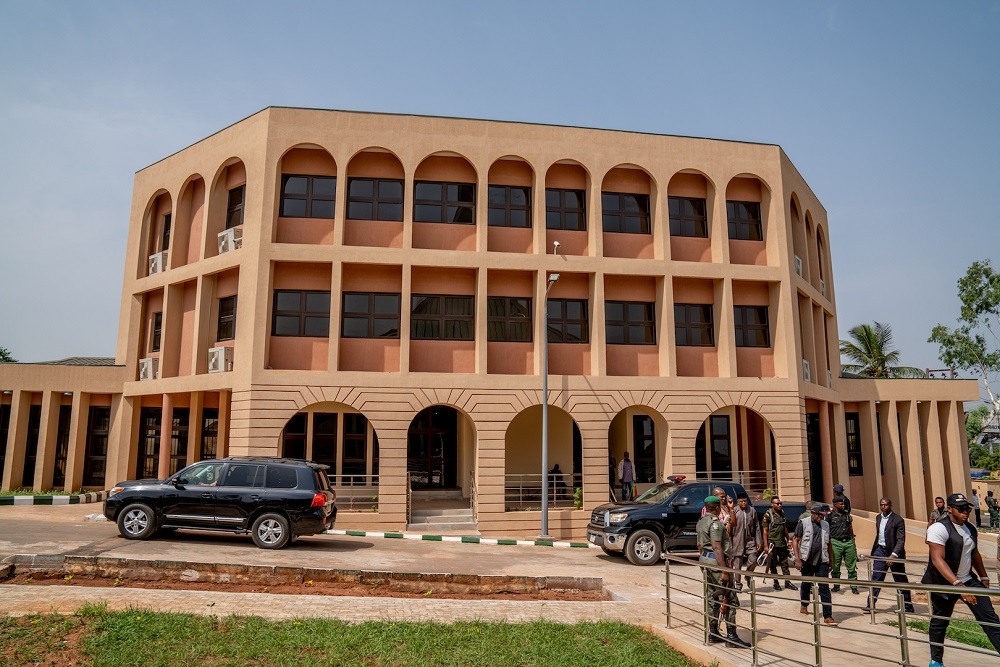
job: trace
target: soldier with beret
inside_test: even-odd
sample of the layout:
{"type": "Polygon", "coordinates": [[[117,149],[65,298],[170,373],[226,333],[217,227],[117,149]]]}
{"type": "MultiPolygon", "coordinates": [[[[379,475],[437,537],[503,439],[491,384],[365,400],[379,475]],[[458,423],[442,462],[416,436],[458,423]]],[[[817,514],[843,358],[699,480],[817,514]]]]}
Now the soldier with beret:
{"type": "Polygon", "coordinates": [[[739,604],[731,579],[730,573],[717,571],[712,566],[728,567],[732,549],[727,529],[720,519],[721,497],[713,495],[705,498],[706,514],[697,522],[696,533],[700,554],[699,562],[707,566],[702,568],[708,580],[709,644],[725,642],[726,646],[732,648],[749,648],[750,644],[743,641],[737,634],[735,621],[736,609],[739,604]],[[727,632],[725,636],[721,635],[719,629],[719,618],[720,610],[727,625],[727,632]]]}

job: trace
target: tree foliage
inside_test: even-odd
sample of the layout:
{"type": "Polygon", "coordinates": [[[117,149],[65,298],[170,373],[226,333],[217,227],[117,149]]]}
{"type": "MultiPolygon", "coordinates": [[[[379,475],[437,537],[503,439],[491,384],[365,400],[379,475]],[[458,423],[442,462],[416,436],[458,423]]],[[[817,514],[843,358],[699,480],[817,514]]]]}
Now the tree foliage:
{"type": "Polygon", "coordinates": [[[970,445],[975,442],[985,429],[987,423],[991,413],[991,408],[985,404],[977,406],[967,414],[966,427],[967,441],[970,445]]]}
{"type": "Polygon", "coordinates": [[[842,370],[865,377],[876,378],[914,378],[926,376],[925,370],[899,365],[900,351],[892,349],[893,343],[891,326],[874,321],[874,326],[866,323],[858,325],[849,330],[849,335],[852,340],[840,340],[840,355],[854,363],[841,364],[842,370]]]}
{"type": "Polygon", "coordinates": [[[17,363],[17,361],[12,355],[9,350],[3,347],[0,347],[0,363],[17,363]]]}
{"type": "Polygon", "coordinates": [[[928,341],[939,345],[939,359],[948,366],[974,373],[979,376],[985,388],[991,410],[990,419],[1000,411],[1000,398],[991,386],[991,380],[1000,370],[1000,339],[996,328],[1000,325],[1000,274],[994,270],[989,259],[973,263],[958,283],[958,295],[962,305],[958,325],[953,329],[940,324],[934,327],[928,341]]]}

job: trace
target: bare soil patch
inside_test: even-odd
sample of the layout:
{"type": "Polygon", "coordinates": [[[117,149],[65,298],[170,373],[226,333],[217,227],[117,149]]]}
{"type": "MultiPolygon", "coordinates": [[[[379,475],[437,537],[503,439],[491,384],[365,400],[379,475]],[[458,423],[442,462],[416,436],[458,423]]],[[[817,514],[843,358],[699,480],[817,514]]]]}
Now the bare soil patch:
{"type": "Polygon", "coordinates": [[[609,600],[611,596],[605,591],[593,591],[558,589],[545,589],[534,592],[471,592],[465,593],[437,590],[433,583],[429,583],[425,592],[413,592],[394,590],[387,586],[350,583],[311,581],[298,584],[282,584],[266,586],[255,584],[167,581],[140,581],[123,578],[110,579],[98,576],[76,575],[69,577],[61,571],[34,571],[16,574],[0,584],[5,585],[101,587],[114,587],[143,589],[180,590],[270,594],[411,598],[465,599],[490,599],[520,601],[540,600],[588,602],[609,600]]]}

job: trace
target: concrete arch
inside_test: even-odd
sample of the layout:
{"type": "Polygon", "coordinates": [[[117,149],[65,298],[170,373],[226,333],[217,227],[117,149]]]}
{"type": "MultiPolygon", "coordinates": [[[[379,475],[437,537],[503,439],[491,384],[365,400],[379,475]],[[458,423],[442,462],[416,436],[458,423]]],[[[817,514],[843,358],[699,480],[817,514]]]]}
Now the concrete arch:
{"type": "MultiPolygon", "coordinates": [[[[658,185],[657,180],[653,174],[647,169],[639,165],[632,163],[621,163],[612,167],[605,172],[602,177],[602,190],[604,190],[610,176],[613,176],[613,172],[620,171],[629,171],[642,172],[646,177],[648,181],[648,192],[638,192],[636,193],[654,195],[657,191],[658,185]]],[[[628,190],[614,190],[617,191],[628,192],[628,190]]]]}
{"type": "Polygon", "coordinates": [[[497,158],[491,162],[487,174],[487,181],[492,184],[515,185],[529,187],[533,186],[536,171],[533,164],[525,158],[515,155],[505,155],[497,158]],[[503,168],[512,165],[522,165],[527,168],[527,180],[524,173],[516,173],[516,169],[512,170],[503,168]]]}
{"type": "MultiPolygon", "coordinates": [[[[534,405],[524,408],[511,419],[504,433],[504,505],[507,510],[536,508],[540,505],[543,476],[542,471],[541,436],[541,405],[534,405]]],[[[556,505],[572,505],[573,488],[583,488],[583,465],[584,457],[582,435],[577,420],[567,411],[551,404],[548,409],[549,426],[547,468],[550,473],[550,502],[556,505]],[[552,471],[558,464],[559,472],[552,471]]]]}
{"type": "MultiPolygon", "coordinates": [[[[174,206],[173,197],[169,191],[164,188],[160,188],[148,199],[143,216],[143,222],[137,270],[137,277],[141,278],[149,275],[149,257],[168,249],[170,238],[170,233],[165,234],[167,215],[172,217],[174,206]]],[[[168,268],[164,265],[162,269],[168,268]]]]}
{"type": "Polygon", "coordinates": [[[229,206],[229,191],[243,187],[243,199],[239,223],[231,226],[242,227],[246,220],[246,210],[248,173],[245,162],[241,158],[233,156],[224,161],[213,175],[211,187],[207,194],[206,225],[205,245],[203,256],[207,258],[218,255],[217,237],[219,233],[227,229],[227,213],[229,206]]]}
{"type": "Polygon", "coordinates": [[[401,159],[395,152],[380,146],[368,146],[354,152],[347,161],[346,173],[348,177],[356,176],[360,177],[383,178],[405,179],[405,168],[401,159]],[[374,164],[366,164],[366,158],[370,156],[375,159],[370,160],[374,164]],[[397,173],[393,167],[398,167],[397,173]]]}
{"type": "Polygon", "coordinates": [[[761,192],[762,197],[765,193],[769,196],[772,191],[770,184],[763,178],[757,174],[750,172],[742,172],[732,176],[727,182],[727,199],[728,197],[729,189],[737,179],[749,179],[758,181],[762,189],[761,192]]]}
{"type": "Polygon", "coordinates": [[[419,180],[435,180],[465,183],[479,183],[479,174],[473,161],[467,156],[458,152],[447,150],[442,150],[426,155],[418,162],[414,172],[414,179],[419,180]],[[462,168],[467,167],[471,174],[462,168]],[[455,180],[460,178],[465,180],[455,180]]]}
{"type": "Polygon", "coordinates": [[[713,193],[717,191],[717,184],[713,178],[707,173],[699,169],[693,168],[684,168],[673,173],[667,181],[667,188],[669,193],[674,182],[677,177],[690,176],[703,178],[706,183],[708,190],[713,193]]]}
{"type": "Polygon", "coordinates": [[[633,404],[624,407],[612,418],[608,430],[609,483],[613,486],[618,486],[616,469],[612,470],[623,457],[624,452],[628,451],[636,469],[636,495],[640,494],[652,486],[663,481],[671,472],[668,465],[667,449],[668,423],[663,414],[651,406],[642,404],[633,404]],[[651,432],[637,430],[644,418],[649,419],[647,425],[651,432]]]}
{"type": "Polygon", "coordinates": [[[695,477],[734,481],[743,485],[752,496],[762,494],[765,489],[775,490],[777,483],[778,454],[771,423],[758,411],[745,405],[734,404],[718,407],[703,420],[695,439],[695,477]]]}
{"type": "Polygon", "coordinates": [[[184,182],[179,195],[173,230],[174,239],[172,243],[173,254],[170,258],[171,268],[197,262],[201,257],[201,237],[204,230],[206,197],[207,195],[204,177],[199,174],[192,174],[184,182]]]}

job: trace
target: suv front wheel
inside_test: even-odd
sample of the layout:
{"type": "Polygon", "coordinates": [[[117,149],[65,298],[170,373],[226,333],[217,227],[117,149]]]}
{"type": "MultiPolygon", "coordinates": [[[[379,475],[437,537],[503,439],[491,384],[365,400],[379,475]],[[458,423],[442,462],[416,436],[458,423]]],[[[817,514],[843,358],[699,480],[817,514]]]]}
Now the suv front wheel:
{"type": "Polygon", "coordinates": [[[257,518],[253,524],[251,533],[253,541],[259,548],[268,549],[280,549],[289,542],[291,535],[289,523],[284,516],[274,513],[266,513],[257,518]]]}
{"type": "Polygon", "coordinates": [[[637,565],[653,565],[658,562],[661,554],[661,539],[657,533],[649,529],[638,529],[627,538],[625,553],[631,563],[637,565]]]}
{"type": "Polygon", "coordinates": [[[118,515],[117,524],[121,536],[127,539],[136,540],[145,540],[152,536],[156,529],[156,520],[154,512],[148,505],[141,503],[134,503],[125,507],[118,515]]]}

